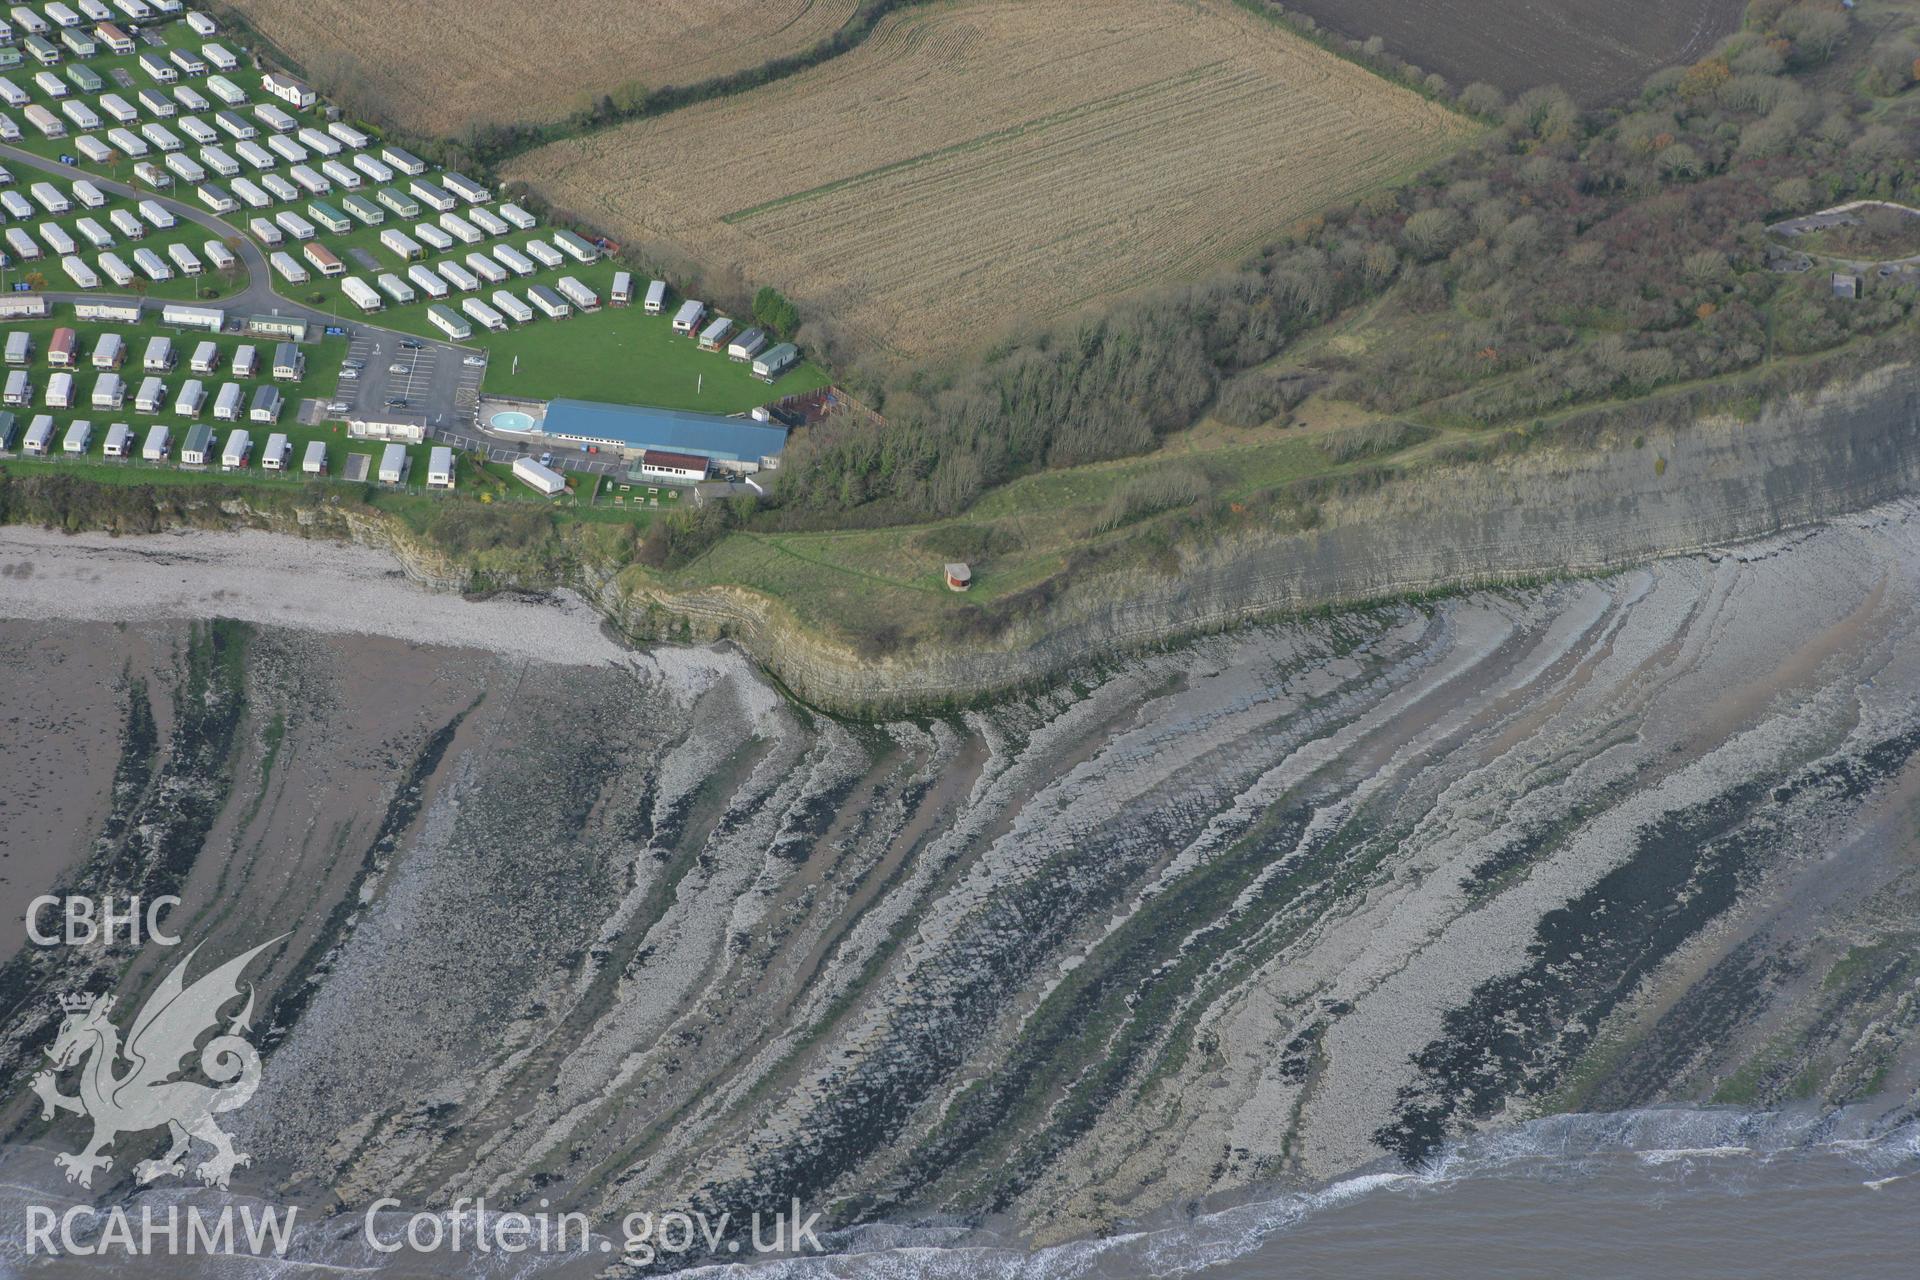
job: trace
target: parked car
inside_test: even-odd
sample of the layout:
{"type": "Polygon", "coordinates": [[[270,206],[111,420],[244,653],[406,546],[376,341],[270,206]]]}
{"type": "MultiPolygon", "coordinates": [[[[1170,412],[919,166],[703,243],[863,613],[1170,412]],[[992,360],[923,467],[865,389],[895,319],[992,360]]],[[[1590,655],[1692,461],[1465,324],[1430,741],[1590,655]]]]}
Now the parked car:
{"type": "Polygon", "coordinates": [[[402,341],[398,344],[402,350],[423,350],[424,344],[417,340],[407,339],[402,341]]]}
{"type": "Polygon", "coordinates": [[[463,361],[464,365],[470,367],[484,367],[487,363],[486,357],[478,355],[469,355],[463,361]]]}

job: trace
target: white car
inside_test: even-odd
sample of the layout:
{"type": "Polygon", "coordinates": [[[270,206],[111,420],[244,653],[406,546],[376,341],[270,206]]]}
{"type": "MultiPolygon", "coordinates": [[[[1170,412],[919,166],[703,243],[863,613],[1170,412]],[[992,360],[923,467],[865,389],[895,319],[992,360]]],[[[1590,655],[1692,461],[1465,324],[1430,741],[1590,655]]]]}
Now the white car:
{"type": "Polygon", "coordinates": [[[462,360],[464,365],[470,367],[484,367],[487,363],[486,357],[479,355],[469,355],[462,360]]]}

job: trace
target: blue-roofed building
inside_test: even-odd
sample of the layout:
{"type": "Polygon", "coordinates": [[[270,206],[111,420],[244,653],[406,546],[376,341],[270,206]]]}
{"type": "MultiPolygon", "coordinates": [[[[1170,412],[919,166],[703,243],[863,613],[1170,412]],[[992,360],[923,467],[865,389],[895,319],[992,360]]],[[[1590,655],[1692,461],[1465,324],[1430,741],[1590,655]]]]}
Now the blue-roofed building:
{"type": "Polygon", "coordinates": [[[565,399],[548,404],[542,429],[549,436],[618,450],[623,456],[637,458],[647,450],[699,455],[713,460],[717,470],[747,473],[777,466],[788,436],[786,428],[776,424],[695,412],[565,399]]]}

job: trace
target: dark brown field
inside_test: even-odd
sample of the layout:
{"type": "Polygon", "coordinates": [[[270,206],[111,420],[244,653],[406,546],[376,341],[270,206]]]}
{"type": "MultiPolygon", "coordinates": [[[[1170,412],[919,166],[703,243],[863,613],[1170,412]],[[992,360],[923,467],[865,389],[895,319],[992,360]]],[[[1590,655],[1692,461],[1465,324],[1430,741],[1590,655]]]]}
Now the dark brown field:
{"type": "Polygon", "coordinates": [[[1381,37],[1388,51],[1430,72],[1437,71],[1458,87],[1479,80],[1511,92],[1557,83],[1583,103],[1595,103],[1630,93],[1653,69],[1694,60],[1739,24],[1745,0],[1617,0],[1603,4],[1582,0],[1284,0],[1288,9],[1308,15],[1326,28],[1354,38],[1381,37]]]}

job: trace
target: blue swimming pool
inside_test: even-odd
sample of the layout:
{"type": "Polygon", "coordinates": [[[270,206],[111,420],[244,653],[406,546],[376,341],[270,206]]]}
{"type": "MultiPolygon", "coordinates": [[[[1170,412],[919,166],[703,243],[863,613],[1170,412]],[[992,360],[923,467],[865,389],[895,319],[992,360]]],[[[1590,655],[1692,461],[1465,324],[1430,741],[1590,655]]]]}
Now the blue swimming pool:
{"type": "Polygon", "coordinates": [[[495,413],[488,419],[488,425],[494,429],[509,432],[528,432],[535,427],[535,419],[525,412],[513,410],[504,410],[495,413]]]}

